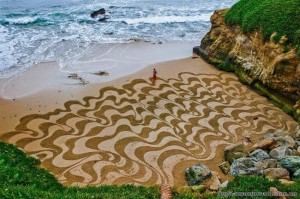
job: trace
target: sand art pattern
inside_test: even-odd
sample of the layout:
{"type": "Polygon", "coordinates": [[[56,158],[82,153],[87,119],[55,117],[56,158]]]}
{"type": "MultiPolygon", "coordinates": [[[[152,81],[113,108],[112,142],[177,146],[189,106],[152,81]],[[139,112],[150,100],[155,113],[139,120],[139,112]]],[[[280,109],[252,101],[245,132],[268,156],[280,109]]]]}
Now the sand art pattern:
{"type": "Polygon", "coordinates": [[[184,180],[183,169],[202,161],[206,161],[214,158],[219,147],[233,143],[242,138],[243,132],[260,133],[279,128],[291,130],[297,125],[289,116],[238,82],[236,78],[229,77],[224,73],[213,75],[186,73],[181,73],[178,78],[160,79],[154,83],[149,80],[137,79],[119,88],[115,87],[106,87],[101,89],[98,97],[89,96],[80,101],[69,101],[65,103],[65,110],[57,109],[50,113],[29,115],[22,118],[15,131],[2,134],[1,139],[17,145],[30,154],[41,159],[42,165],[52,172],[62,183],[76,185],[121,184],[131,183],[141,185],[150,185],[166,183],[176,185],[184,180]]]}

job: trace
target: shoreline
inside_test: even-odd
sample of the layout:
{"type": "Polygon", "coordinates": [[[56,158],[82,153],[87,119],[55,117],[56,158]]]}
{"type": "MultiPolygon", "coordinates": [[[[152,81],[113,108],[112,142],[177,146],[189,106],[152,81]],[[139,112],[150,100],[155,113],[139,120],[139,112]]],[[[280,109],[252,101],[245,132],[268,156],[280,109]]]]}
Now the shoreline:
{"type": "Polygon", "coordinates": [[[105,44],[106,51],[99,54],[99,56],[85,58],[81,60],[83,66],[78,66],[78,62],[73,68],[61,68],[59,64],[55,61],[45,62],[33,65],[27,69],[21,74],[6,78],[0,78],[0,98],[5,99],[16,99],[32,95],[45,90],[50,90],[58,88],[67,89],[79,88],[83,85],[88,84],[93,84],[109,82],[136,73],[145,68],[149,65],[170,60],[181,59],[192,55],[191,49],[195,42],[188,42],[184,43],[178,42],[171,42],[160,44],[155,44],[148,42],[133,42],[135,43],[113,44],[109,47],[105,44]],[[104,72],[109,74],[98,75],[94,73],[104,72]],[[69,77],[75,74],[79,76],[75,78],[69,77]]]}
{"type": "MultiPolygon", "coordinates": [[[[42,160],[41,166],[53,173],[63,183],[67,185],[80,185],[121,184],[152,185],[166,183],[179,187],[187,185],[184,179],[184,169],[200,162],[205,164],[213,170],[218,170],[217,165],[222,162],[224,147],[234,143],[243,142],[245,136],[250,135],[253,141],[258,140],[260,136],[276,128],[282,128],[292,132],[298,124],[289,116],[269,102],[264,98],[240,83],[235,75],[220,71],[200,58],[191,56],[186,58],[152,64],[135,73],[107,82],[83,85],[65,89],[58,87],[51,90],[40,91],[35,94],[24,97],[6,100],[0,98],[1,108],[0,118],[3,125],[0,135],[1,139],[16,145],[24,150],[29,154],[42,160]],[[159,78],[155,83],[151,82],[152,69],[155,65],[159,78]],[[13,130],[17,124],[17,131],[13,130]]],[[[221,175],[223,181],[229,176],[221,175]]]]}

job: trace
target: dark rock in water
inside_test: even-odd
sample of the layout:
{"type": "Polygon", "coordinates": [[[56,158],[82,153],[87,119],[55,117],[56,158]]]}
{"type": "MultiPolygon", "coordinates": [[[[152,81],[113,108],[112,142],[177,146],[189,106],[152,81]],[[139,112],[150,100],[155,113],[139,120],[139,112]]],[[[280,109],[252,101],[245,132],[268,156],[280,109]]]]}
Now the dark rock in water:
{"type": "Polygon", "coordinates": [[[106,12],[107,11],[103,8],[100,9],[96,11],[94,11],[91,13],[91,17],[94,18],[95,18],[99,15],[104,15],[106,12]]]}
{"type": "Polygon", "coordinates": [[[282,158],[281,162],[280,160],[280,165],[288,170],[293,173],[300,169],[300,157],[298,156],[290,156],[282,158]]]}
{"type": "Polygon", "coordinates": [[[192,186],[201,184],[203,181],[211,177],[211,172],[209,168],[202,164],[198,164],[196,165],[186,169],[185,171],[185,175],[186,179],[187,180],[189,185],[192,186]]]}
{"type": "Polygon", "coordinates": [[[104,17],[98,19],[99,22],[104,22],[111,17],[107,16],[104,16],[104,17]]]}
{"type": "Polygon", "coordinates": [[[113,35],[115,33],[111,32],[107,32],[103,34],[107,35],[113,35]]]}
{"type": "Polygon", "coordinates": [[[296,171],[295,172],[293,175],[293,176],[294,181],[295,179],[299,179],[300,177],[300,169],[299,169],[296,171]]]}
{"type": "Polygon", "coordinates": [[[256,149],[255,151],[250,154],[250,158],[251,157],[257,160],[257,161],[261,160],[265,160],[270,158],[270,157],[266,152],[261,149],[256,149]]]}
{"type": "Polygon", "coordinates": [[[101,71],[97,72],[91,74],[102,76],[106,76],[110,74],[109,73],[104,71],[101,71]]]}
{"type": "Polygon", "coordinates": [[[261,175],[263,174],[261,169],[255,167],[255,165],[257,161],[253,158],[241,158],[234,160],[230,168],[230,171],[231,175],[235,176],[252,175],[261,175]]]}
{"type": "Polygon", "coordinates": [[[248,156],[247,155],[247,153],[243,144],[237,144],[235,145],[231,145],[225,148],[224,155],[225,156],[225,160],[229,162],[230,163],[231,163],[236,159],[244,157],[248,156]]]}
{"type": "Polygon", "coordinates": [[[285,179],[290,180],[289,171],[284,168],[267,168],[269,169],[265,169],[264,172],[265,177],[269,179],[285,179]]]}
{"type": "Polygon", "coordinates": [[[276,148],[275,148],[271,150],[269,154],[271,158],[275,159],[280,160],[285,157],[288,156],[290,156],[292,154],[292,150],[285,146],[281,146],[276,148]]]}

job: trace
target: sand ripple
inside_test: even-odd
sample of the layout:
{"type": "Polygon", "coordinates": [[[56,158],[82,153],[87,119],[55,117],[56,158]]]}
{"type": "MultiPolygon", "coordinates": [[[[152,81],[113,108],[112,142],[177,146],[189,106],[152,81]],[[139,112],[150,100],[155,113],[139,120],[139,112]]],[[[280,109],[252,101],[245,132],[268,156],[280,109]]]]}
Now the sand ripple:
{"type": "Polygon", "coordinates": [[[29,115],[22,118],[15,131],[2,134],[1,138],[22,148],[28,153],[41,159],[42,165],[52,172],[62,183],[77,185],[120,184],[131,183],[141,185],[168,184],[173,185],[181,185],[185,183],[183,169],[201,161],[210,161],[218,156],[222,148],[241,139],[244,132],[257,133],[263,133],[276,128],[291,130],[297,125],[289,116],[248,89],[233,78],[228,78],[225,73],[214,75],[182,73],[178,77],[166,80],[160,79],[154,84],[149,80],[137,79],[119,88],[115,87],[107,87],[100,89],[98,97],[88,96],[81,101],[69,101],[65,103],[65,109],[57,109],[50,113],[29,115]]]}

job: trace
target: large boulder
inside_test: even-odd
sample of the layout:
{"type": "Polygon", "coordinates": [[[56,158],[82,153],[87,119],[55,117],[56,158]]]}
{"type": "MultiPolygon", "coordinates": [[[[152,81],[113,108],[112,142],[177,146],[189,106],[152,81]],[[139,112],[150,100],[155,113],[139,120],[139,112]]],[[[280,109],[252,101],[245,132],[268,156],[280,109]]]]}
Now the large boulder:
{"type": "Polygon", "coordinates": [[[259,169],[263,169],[262,170],[269,168],[276,168],[277,166],[277,160],[273,159],[264,159],[266,160],[261,160],[256,163],[255,162],[255,167],[259,169]]]}
{"type": "Polygon", "coordinates": [[[278,147],[274,149],[271,150],[269,154],[271,158],[275,159],[280,160],[285,157],[288,156],[290,156],[292,154],[292,150],[286,146],[282,146],[278,147]]]}
{"type": "Polygon", "coordinates": [[[282,158],[281,162],[280,160],[280,165],[285,168],[289,171],[293,173],[295,173],[299,168],[300,170],[300,157],[298,156],[290,156],[282,158]]]}
{"type": "Polygon", "coordinates": [[[239,158],[246,157],[248,154],[245,149],[244,145],[242,144],[234,144],[236,145],[231,145],[225,148],[224,153],[225,160],[229,162],[231,164],[234,160],[239,158]]]}
{"type": "Polygon", "coordinates": [[[284,168],[267,168],[269,169],[265,169],[264,172],[265,177],[269,179],[285,179],[290,180],[290,178],[288,170],[284,168]]]}
{"type": "Polygon", "coordinates": [[[258,162],[253,158],[241,158],[234,160],[235,161],[231,164],[230,171],[231,175],[234,176],[252,175],[262,175],[262,170],[258,168],[255,167],[255,164],[258,162]]]}
{"type": "Polygon", "coordinates": [[[185,176],[187,181],[190,186],[198,185],[205,181],[205,180],[210,178],[211,177],[211,173],[210,169],[206,166],[202,164],[198,164],[196,165],[186,169],[185,172],[185,176]]]}
{"type": "Polygon", "coordinates": [[[267,149],[275,143],[274,139],[272,138],[274,137],[270,137],[266,138],[253,145],[251,150],[254,151],[252,150],[261,149],[267,149]]]}
{"type": "Polygon", "coordinates": [[[294,148],[294,147],[296,143],[294,139],[289,135],[286,135],[282,136],[274,137],[274,139],[279,146],[286,146],[290,148],[294,148]]]}
{"type": "Polygon", "coordinates": [[[252,152],[249,156],[257,160],[258,161],[260,161],[265,160],[270,158],[270,157],[267,152],[266,152],[261,149],[256,149],[256,150],[252,152]]]}

